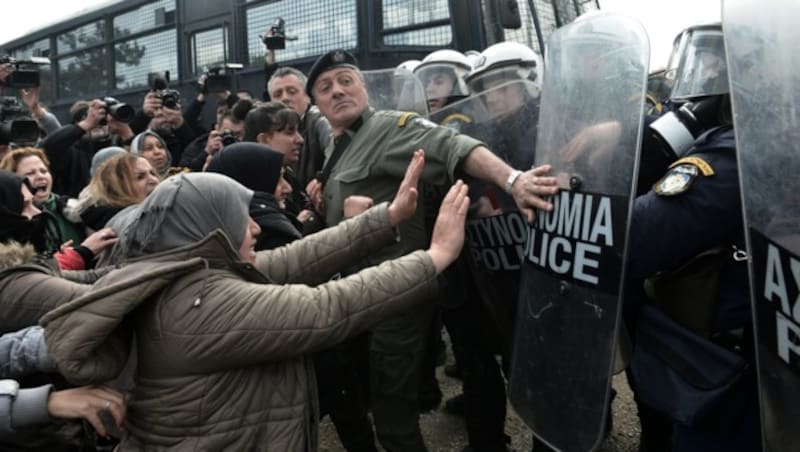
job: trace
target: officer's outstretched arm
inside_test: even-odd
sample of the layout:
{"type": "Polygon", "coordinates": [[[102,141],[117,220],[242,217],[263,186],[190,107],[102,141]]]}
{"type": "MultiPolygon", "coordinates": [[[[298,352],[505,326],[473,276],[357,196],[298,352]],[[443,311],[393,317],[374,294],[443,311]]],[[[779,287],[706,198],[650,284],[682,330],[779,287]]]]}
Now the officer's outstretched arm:
{"type": "Polygon", "coordinates": [[[470,152],[464,163],[463,169],[469,175],[494,184],[510,193],[513,197],[517,206],[526,216],[529,222],[533,222],[535,215],[534,209],[547,210],[552,210],[552,204],[542,197],[554,194],[558,191],[556,178],[547,176],[551,169],[550,165],[545,165],[522,172],[516,176],[516,170],[510,166],[484,146],[478,146],[470,152]]]}

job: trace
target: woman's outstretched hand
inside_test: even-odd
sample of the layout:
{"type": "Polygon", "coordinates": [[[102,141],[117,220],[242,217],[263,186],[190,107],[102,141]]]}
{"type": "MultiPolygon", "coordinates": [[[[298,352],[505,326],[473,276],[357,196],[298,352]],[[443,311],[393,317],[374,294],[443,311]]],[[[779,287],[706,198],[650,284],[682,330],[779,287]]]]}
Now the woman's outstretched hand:
{"type": "Polygon", "coordinates": [[[460,253],[463,246],[465,231],[465,220],[469,206],[468,187],[460,179],[450,189],[442,202],[432,235],[431,244],[428,252],[432,259],[438,273],[440,273],[456,259],[460,253]]]}
{"type": "Polygon", "coordinates": [[[399,187],[396,195],[388,209],[389,222],[393,226],[411,218],[414,214],[417,207],[418,193],[418,183],[424,167],[424,151],[421,148],[414,153],[411,161],[408,166],[404,177],[399,187]]]}

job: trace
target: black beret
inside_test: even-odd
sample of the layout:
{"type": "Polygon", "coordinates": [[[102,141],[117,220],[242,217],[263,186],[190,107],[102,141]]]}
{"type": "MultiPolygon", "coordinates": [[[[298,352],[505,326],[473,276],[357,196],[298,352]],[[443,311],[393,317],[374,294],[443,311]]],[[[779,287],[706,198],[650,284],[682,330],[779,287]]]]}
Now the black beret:
{"type": "Polygon", "coordinates": [[[341,49],[337,49],[329,52],[319,57],[311,68],[307,78],[306,91],[310,98],[312,96],[312,88],[317,78],[323,73],[329,70],[339,67],[349,67],[354,69],[358,69],[358,63],[355,57],[351,53],[341,49]]]}

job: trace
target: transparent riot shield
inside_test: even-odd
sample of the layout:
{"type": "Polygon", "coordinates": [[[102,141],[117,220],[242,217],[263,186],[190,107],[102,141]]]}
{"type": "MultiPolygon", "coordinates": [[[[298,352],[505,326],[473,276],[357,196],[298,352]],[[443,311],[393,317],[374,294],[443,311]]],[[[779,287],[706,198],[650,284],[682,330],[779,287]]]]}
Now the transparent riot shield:
{"type": "Polygon", "coordinates": [[[800,63],[796,55],[800,32],[795,19],[800,16],[800,4],[793,0],[779,0],[766,7],[757,1],[724,2],[723,27],[727,55],[749,256],[751,287],[764,444],[767,451],[797,450],[800,444],[800,241],[800,125],[797,118],[800,113],[800,63]]]}
{"type": "Polygon", "coordinates": [[[556,31],[547,42],[535,165],[551,164],[561,190],[551,198],[554,208],[551,212],[539,211],[531,227],[523,257],[521,286],[516,322],[509,395],[515,410],[541,441],[558,450],[585,451],[597,448],[603,437],[618,331],[626,255],[626,242],[637,168],[650,46],[645,32],[637,21],[618,14],[598,14],[575,22],[556,31]]]}
{"type": "MultiPolygon", "coordinates": [[[[528,234],[527,221],[517,208],[512,198],[498,187],[475,180],[468,180],[472,204],[466,224],[466,264],[470,286],[474,288],[500,335],[501,345],[507,353],[511,350],[514,313],[519,292],[520,264],[528,234]]],[[[536,83],[520,80],[497,86],[471,97],[449,105],[428,116],[432,121],[480,140],[493,152],[515,168],[528,169],[533,163],[538,120],[540,87],[536,83]]],[[[439,205],[441,199],[430,204],[439,205]]]]}
{"type": "Polygon", "coordinates": [[[424,89],[417,78],[409,70],[391,68],[387,69],[363,71],[365,82],[369,96],[370,106],[377,110],[393,110],[412,111],[426,116],[428,112],[424,89]]]}

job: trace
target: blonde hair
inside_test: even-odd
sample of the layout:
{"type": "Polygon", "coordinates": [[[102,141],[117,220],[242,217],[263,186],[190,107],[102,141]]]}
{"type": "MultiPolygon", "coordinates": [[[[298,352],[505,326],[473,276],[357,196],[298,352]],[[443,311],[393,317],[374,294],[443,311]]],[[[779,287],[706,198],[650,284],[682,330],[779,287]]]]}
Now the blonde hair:
{"type": "Polygon", "coordinates": [[[101,164],[97,169],[88,186],[89,191],[96,204],[114,207],[125,207],[139,203],[145,199],[137,195],[135,174],[137,160],[144,157],[132,154],[122,154],[110,158],[101,164]]]}
{"type": "Polygon", "coordinates": [[[32,147],[23,148],[12,150],[5,154],[0,161],[0,169],[16,173],[19,163],[25,158],[34,156],[39,158],[49,170],[50,166],[49,160],[44,152],[40,149],[32,147]]]}

